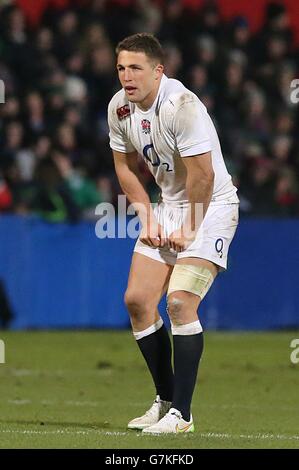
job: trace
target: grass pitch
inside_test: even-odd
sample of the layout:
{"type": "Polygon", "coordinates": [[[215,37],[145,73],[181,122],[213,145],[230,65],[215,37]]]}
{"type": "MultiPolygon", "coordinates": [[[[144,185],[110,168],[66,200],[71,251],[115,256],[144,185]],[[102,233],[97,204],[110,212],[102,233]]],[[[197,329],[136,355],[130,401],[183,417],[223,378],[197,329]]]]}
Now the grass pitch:
{"type": "Polygon", "coordinates": [[[126,427],[128,421],[144,412],[154,399],[154,391],[150,377],[130,331],[44,332],[0,332],[0,338],[5,341],[6,363],[0,365],[0,448],[73,448],[134,449],[269,448],[299,448],[299,365],[290,362],[291,340],[299,337],[299,332],[251,334],[247,333],[205,333],[205,348],[193,401],[193,413],[195,424],[195,434],[156,437],[142,436],[140,432],[128,431],[126,427]]]}

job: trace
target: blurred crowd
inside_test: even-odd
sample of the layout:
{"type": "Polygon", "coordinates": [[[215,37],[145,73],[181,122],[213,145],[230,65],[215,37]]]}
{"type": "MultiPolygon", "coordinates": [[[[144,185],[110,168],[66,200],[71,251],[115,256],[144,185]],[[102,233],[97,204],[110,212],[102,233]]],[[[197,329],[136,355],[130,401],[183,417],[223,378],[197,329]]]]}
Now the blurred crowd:
{"type": "MultiPolygon", "coordinates": [[[[299,216],[299,149],[298,145],[299,105],[291,100],[291,83],[298,75],[298,56],[289,22],[288,13],[282,5],[271,3],[266,8],[264,26],[253,35],[246,17],[235,17],[230,22],[222,20],[216,3],[207,2],[197,11],[189,10],[178,0],[159,1],[139,0],[123,2],[99,0],[74,1],[71,8],[63,10],[51,7],[45,10],[37,27],[30,28],[21,9],[11,0],[0,3],[0,77],[5,84],[5,103],[0,105],[0,212],[11,212],[25,215],[35,213],[50,221],[75,221],[94,217],[95,206],[102,201],[115,203],[120,190],[115,176],[111,151],[109,147],[107,120],[107,106],[112,96],[119,88],[115,65],[114,49],[117,42],[127,35],[142,31],[152,32],[159,38],[165,49],[165,72],[167,76],[179,79],[203,101],[212,117],[218,131],[226,164],[238,189],[243,214],[254,216],[299,216]]],[[[148,171],[140,161],[144,181],[154,201],[159,191],[148,171]]]]}

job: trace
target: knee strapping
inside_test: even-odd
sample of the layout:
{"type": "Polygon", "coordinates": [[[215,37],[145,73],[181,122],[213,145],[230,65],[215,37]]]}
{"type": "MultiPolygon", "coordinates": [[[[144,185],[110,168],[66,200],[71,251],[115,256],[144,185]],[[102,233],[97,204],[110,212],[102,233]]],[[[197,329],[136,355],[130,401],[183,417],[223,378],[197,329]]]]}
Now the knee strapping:
{"type": "Polygon", "coordinates": [[[213,282],[214,278],[210,270],[202,266],[188,265],[177,264],[174,268],[170,280],[167,295],[171,294],[172,292],[179,291],[186,291],[192,293],[201,297],[201,301],[207,293],[213,282]]]}

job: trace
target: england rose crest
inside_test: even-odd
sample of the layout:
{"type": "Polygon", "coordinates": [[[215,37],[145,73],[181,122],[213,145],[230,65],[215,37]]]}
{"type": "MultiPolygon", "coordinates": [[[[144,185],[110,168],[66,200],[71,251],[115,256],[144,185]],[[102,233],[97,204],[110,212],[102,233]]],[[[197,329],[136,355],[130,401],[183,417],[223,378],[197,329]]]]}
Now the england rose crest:
{"type": "Polygon", "coordinates": [[[142,131],[145,134],[149,134],[151,131],[150,125],[150,121],[146,120],[148,119],[144,119],[141,121],[142,131]]]}

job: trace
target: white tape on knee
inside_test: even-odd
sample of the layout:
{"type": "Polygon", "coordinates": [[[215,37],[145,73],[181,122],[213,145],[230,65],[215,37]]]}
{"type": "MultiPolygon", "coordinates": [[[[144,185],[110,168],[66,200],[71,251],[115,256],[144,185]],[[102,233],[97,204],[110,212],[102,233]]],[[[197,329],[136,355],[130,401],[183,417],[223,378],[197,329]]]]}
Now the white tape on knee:
{"type": "Polygon", "coordinates": [[[172,335],[192,335],[201,333],[203,330],[202,326],[199,320],[195,320],[197,321],[183,325],[175,325],[171,322],[171,327],[172,335]]]}
{"type": "Polygon", "coordinates": [[[163,321],[161,317],[158,321],[146,329],[142,331],[136,332],[137,331],[133,331],[133,334],[136,340],[139,340],[144,337],[148,336],[153,333],[157,331],[163,326],[163,321]]]}

